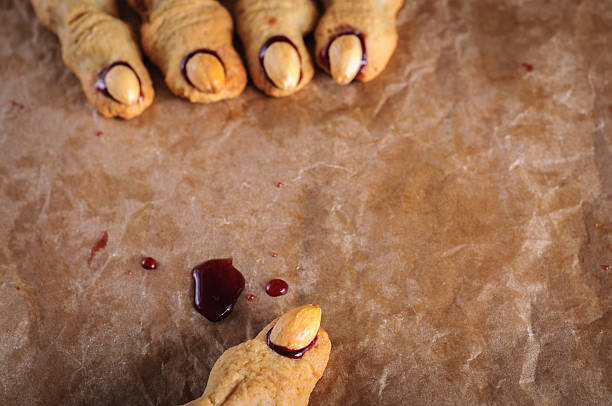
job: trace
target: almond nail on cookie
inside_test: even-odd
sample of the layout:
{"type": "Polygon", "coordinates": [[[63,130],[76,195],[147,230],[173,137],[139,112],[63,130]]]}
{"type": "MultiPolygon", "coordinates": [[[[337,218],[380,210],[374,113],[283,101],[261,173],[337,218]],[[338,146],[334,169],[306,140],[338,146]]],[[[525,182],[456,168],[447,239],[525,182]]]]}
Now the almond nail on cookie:
{"type": "Polygon", "coordinates": [[[403,0],[324,0],[326,10],[321,18],[315,31],[316,51],[316,59],[319,66],[329,73],[338,84],[344,85],[356,80],[366,82],[375,78],[384,70],[397,44],[397,34],[395,23],[397,13],[403,4],[403,0]]]}
{"type": "Polygon", "coordinates": [[[238,0],[234,9],[238,33],[245,49],[245,55],[251,78],[254,84],[267,95],[277,97],[287,96],[296,92],[305,86],[311,79],[314,73],[314,67],[309,53],[303,41],[303,36],[311,31],[319,14],[313,0],[238,0]]]}
{"type": "Polygon", "coordinates": [[[79,79],[86,96],[94,107],[105,117],[120,117],[126,119],[132,118],[142,113],[152,102],[154,93],[150,77],[143,64],[136,40],[129,26],[117,18],[118,13],[114,0],[30,0],[41,23],[55,33],[60,41],[64,63],[79,79]]]}
{"type": "Polygon", "coordinates": [[[229,12],[215,0],[128,0],[129,5],[141,15],[143,22],[141,29],[142,45],[145,52],[164,74],[167,85],[174,94],[194,102],[208,103],[234,97],[240,94],[246,85],[246,74],[240,58],[232,44],[233,23],[229,12]]]}
{"type": "Polygon", "coordinates": [[[308,405],[309,397],[317,382],[322,376],[327,364],[331,349],[331,343],[327,334],[320,326],[321,310],[318,306],[306,305],[291,310],[269,324],[253,339],[226,350],[216,362],[211,370],[206,388],[202,396],[183,406],[237,406],[257,405],[304,406],[308,405]]]}

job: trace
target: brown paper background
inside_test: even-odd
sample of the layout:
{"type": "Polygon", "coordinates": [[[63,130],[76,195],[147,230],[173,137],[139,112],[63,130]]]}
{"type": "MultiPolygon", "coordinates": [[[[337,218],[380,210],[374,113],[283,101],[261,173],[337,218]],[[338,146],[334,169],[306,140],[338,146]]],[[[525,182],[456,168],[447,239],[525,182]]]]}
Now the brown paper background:
{"type": "Polygon", "coordinates": [[[250,85],[239,98],[210,105],[194,105],[172,96],[155,68],[156,99],[154,105],[134,121],[103,119],[87,102],[76,78],[62,65],[57,38],[38,23],[25,0],[0,0],[0,366],[0,405],[176,405],[200,395],[213,363],[226,348],[254,336],[268,321],[293,306],[309,302],[319,304],[334,347],[327,370],[312,395],[310,405],[449,405],[453,404],[600,405],[612,403],[612,273],[599,266],[612,263],[612,2],[608,0],[560,1],[408,1],[398,16],[399,46],[386,71],[372,83],[339,87],[320,71],[303,91],[284,99],[266,98],[250,85]],[[191,268],[205,259],[230,256],[247,279],[247,288],[229,319],[213,325],[193,310],[191,268]],[[274,276],[288,280],[291,289],[285,297],[267,298],[262,287],[274,276]],[[103,230],[108,230],[109,244],[87,266],[88,251],[103,230]],[[142,255],[156,257],[159,269],[147,272],[138,266],[142,255]]]}

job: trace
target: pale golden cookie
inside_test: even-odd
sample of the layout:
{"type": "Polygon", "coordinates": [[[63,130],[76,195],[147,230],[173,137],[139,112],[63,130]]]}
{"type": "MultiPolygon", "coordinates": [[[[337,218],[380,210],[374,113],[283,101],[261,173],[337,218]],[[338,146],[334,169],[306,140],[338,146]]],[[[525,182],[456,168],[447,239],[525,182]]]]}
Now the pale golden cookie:
{"type": "Polygon", "coordinates": [[[117,18],[117,11],[114,0],[31,0],[34,10],[42,23],[58,35],[61,45],[63,59],[66,65],[80,80],[85,94],[94,107],[105,117],[120,117],[128,119],[140,114],[152,103],[154,93],[150,77],[142,62],[141,56],[133,33],[129,26],[117,18]]]}
{"type": "Polygon", "coordinates": [[[307,406],[310,394],[322,376],[327,364],[331,349],[331,343],[326,332],[319,327],[321,314],[318,306],[306,305],[292,310],[270,323],[253,339],[226,350],[212,367],[204,395],[184,406],[243,406],[252,405],[307,406]],[[274,337],[290,347],[312,345],[299,360],[280,355],[268,346],[268,335],[274,344],[274,337]]]}
{"type": "Polygon", "coordinates": [[[246,84],[246,74],[240,58],[234,49],[232,44],[233,22],[229,12],[215,0],[128,0],[128,3],[144,18],[141,30],[143,47],[147,55],[163,72],[167,85],[174,94],[194,102],[208,103],[234,97],[241,93],[246,84]]]}
{"type": "Polygon", "coordinates": [[[304,87],[311,79],[314,73],[313,63],[302,37],[313,29],[318,13],[316,6],[312,0],[238,0],[234,9],[238,33],[244,46],[249,73],[254,84],[267,95],[278,97],[290,95],[304,87]]]}
{"type": "Polygon", "coordinates": [[[326,11],[321,18],[315,31],[316,51],[316,59],[319,66],[332,75],[335,81],[340,84],[348,84],[354,79],[364,82],[374,79],[384,70],[397,45],[397,31],[395,25],[396,14],[402,6],[403,0],[325,0],[326,11]]]}

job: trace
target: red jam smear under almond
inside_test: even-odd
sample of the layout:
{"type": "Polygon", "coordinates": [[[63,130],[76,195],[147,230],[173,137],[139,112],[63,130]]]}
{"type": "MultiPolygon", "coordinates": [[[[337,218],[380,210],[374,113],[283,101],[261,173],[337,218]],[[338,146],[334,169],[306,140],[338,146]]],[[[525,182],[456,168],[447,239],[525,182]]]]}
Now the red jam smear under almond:
{"type": "Polygon", "coordinates": [[[274,344],[270,339],[272,329],[270,329],[267,334],[267,346],[280,355],[288,358],[295,359],[299,359],[309,350],[315,345],[318,338],[318,334],[306,347],[296,350],[292,350],[288,348],[274,344]]]}

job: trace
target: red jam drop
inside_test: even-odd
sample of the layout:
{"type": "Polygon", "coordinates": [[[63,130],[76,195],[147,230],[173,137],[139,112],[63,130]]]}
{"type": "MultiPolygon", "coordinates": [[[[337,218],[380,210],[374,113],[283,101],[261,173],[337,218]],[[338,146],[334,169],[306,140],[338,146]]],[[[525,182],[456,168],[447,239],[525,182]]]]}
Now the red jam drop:
{"type": "Polygon", "coordinates": [[[250,294],[247,296],[247,300],[249,301],[253,301],[255,299],[255,295],[254,294],[250,294]]]}
{"type": "Polygon", "coordinates": [[[219,321],[229,316],[237,300],[245,287],[245,280],[243,276],[232,264],[232,258],[225,259],[213,259],[200,264],[193,269],[193,275],[195,282],[195,306],[198,311],[209,320],[215,322],[219,321]]]}
{"type": "Polygon", "coordinates": [[[285,185],[281,182],[276,182],[275,185],[277,188],[280,188],[284,186],[285,185]]]}
{"type": "Polygon", "coordinates": [[[611,266],[609,265],[600,265],[601,269],[605,271],[607,271],[611,269],[611,266]]]}
{"type": "Polygon", "coordinates": [[[522,65],[520,66],[524,67],[527,72],[529,72],[533,71],[534,68],[533,65],[532,65],[528,63],[524,62],[520,64],[522,65]]]}
{"type": "Polygon", "coordinates": [[[103,132],[101,131],[98,131],[96,132],[96,136],[100,137],[99,136],[103,135],[103,132]]]}
{"type": "Polygon", "coordinates": [[[288,284],[284,280],[278,279],[274,279],[269,281],[265,288],[268,295],[274,297],[281,296],[287,293],[288,289],[288,284]]]}
{"type": "Polygon", "coordinates": [[[142,268],[149,270],[152,270],[157,268],[157,263],[155,259],[151,257],[146,257],[141,260],[141,264],[142,268]]]}
{"type": "Polygon", "coordinates": [[[276,252],[272,252],[269,254],[273,257],[277,257],[278,255],[276,252]]]}

